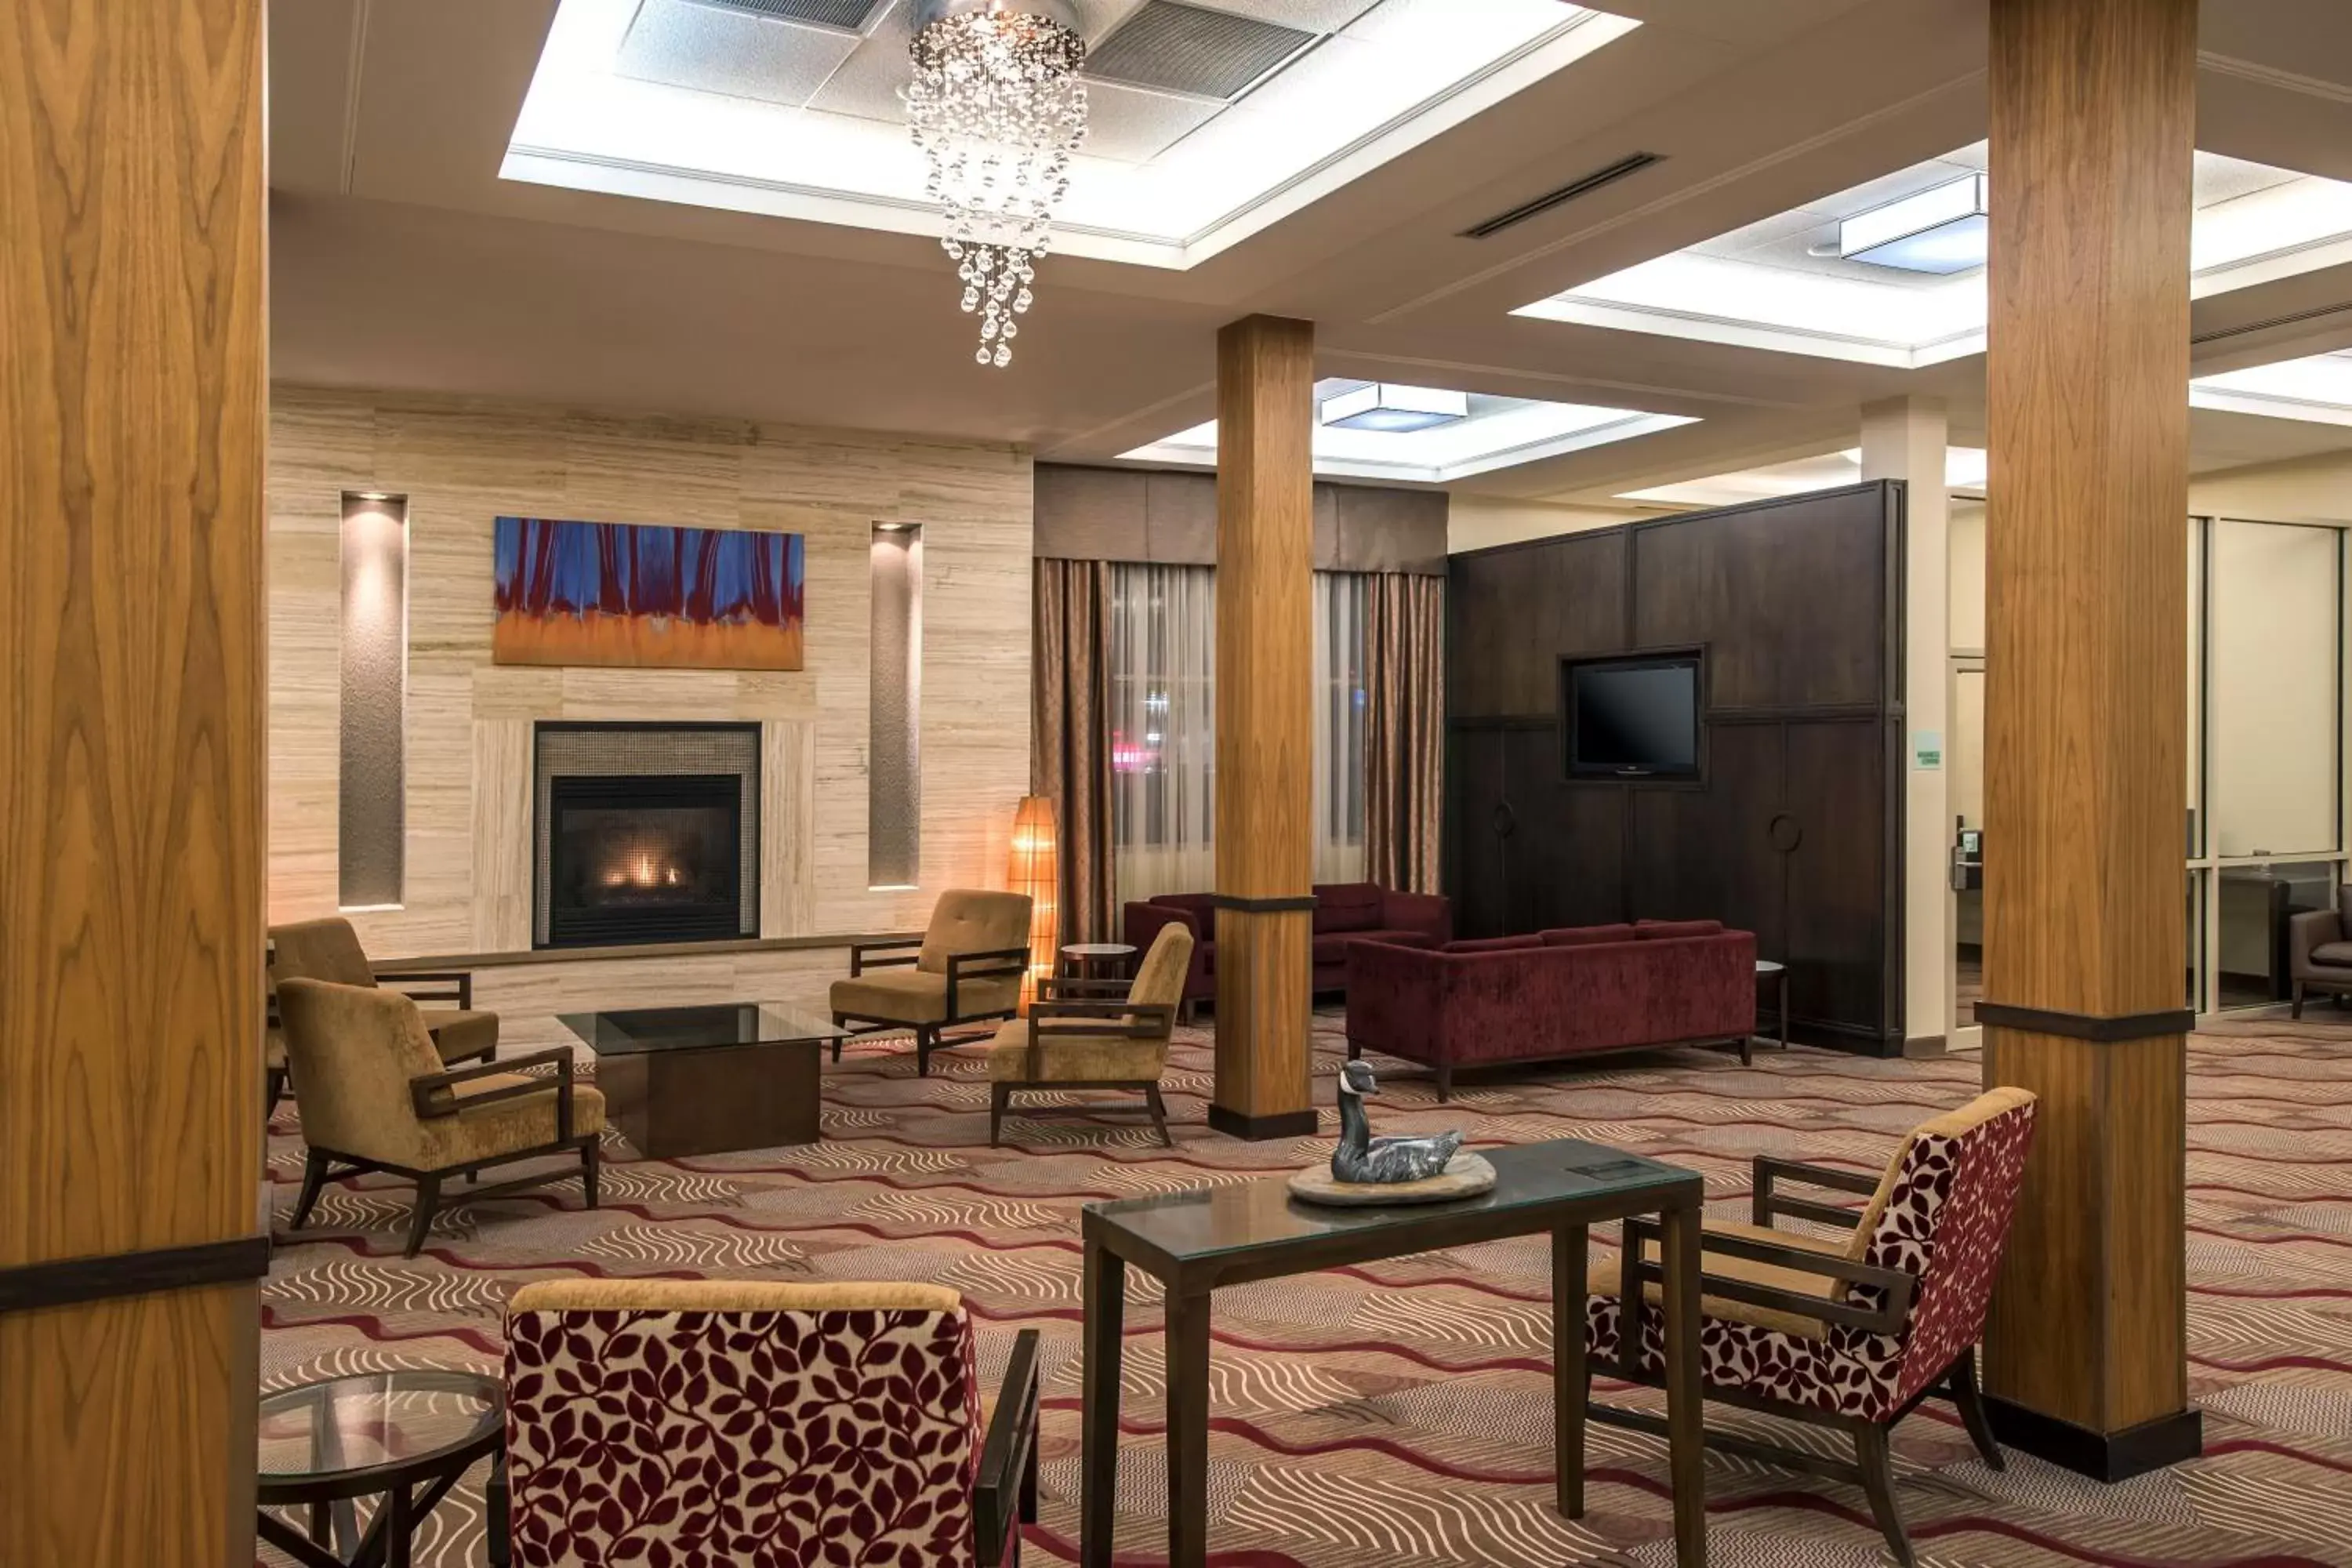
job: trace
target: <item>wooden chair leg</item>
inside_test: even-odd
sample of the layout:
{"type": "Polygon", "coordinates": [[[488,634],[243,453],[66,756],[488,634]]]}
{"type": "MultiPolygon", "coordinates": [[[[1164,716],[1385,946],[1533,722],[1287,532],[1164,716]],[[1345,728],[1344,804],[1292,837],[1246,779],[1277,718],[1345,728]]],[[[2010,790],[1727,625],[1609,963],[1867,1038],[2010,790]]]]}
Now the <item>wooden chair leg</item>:
{"type": "Polygon", "coordinates": [[[267,1070],[265,1087],[265,1103],[264,1117],[265,1128],[274,1113],[275,1108],[284,1097],[288,1078],[288,1068],[273,1068],[267,1070]]]}
{"type": "Polygon", "coordinates": [[[586,1207],[593,1210],[598,1206],[601,1158],[600,1140],[592,1139],[581,1150],[582,1170],[586,1207]]]}
{"type": "Polygon", "coordinates": [[[427,1174],[417,1180],[415,1203],[409,1236],[404,1256],[406,1259],[415,1258],[424,1245],[438,1204],[440,1178],[436,1175],[427,1174]]]}
{"type": "Polygon", "coordinates": [[[1167,1120],[1166,1109],[1159,1086],[1155,1083],[1146,1087],[1144,1091],[1150,1116],[1163,1146],[1172,1148],[1173,1144],[1167,1120]]]}
{"type": "Polygon", "coordinates": [[[2306,987],[2305,983],[2300,979],[2294,983],[2293,990],[2291,1017],[2298,1021],[2302,1016],[2306,987]]]}
{"type": "Polygon", "coordinates": [[[1741,1038],[1738,1043],[1738,1052],[1742,1067],[1753,1067],[1753,1049],[1754,1040],[1752,1035],[1741,1038]]]}
{"type": "Polygon", "coordinates": [[[916,1038],[919,1077],[928,1077],[929,1070],[929,1058],[937,1042],[936,1031],[927,1026],[917,1030],[916,1038]]]}
{"type": "Polygon", "coordinates": [[[1976,1352],[1973,1347],[1963,1352],[1952,1368],[1948,1381],[1952,1395],[1970,1438],[1990,1469],[2005,1471],[2005,1458],[1990,1427],[1989,1417],[1981,1400],[1975,1373],[1976,1352]]]}
{"type": "Polygon", "coordinates": [[[327,1156],[316,1151],[311,1151],[307,1154],[303,1183],[289,1228],[299,1230],[305,1228],[311,1212],[328,1177],[330,1163],[327,1156]]]}
{"type": "Polygon", "coordinates": [[[1001,1147],[1001,1128],[1003,1119],[1008,1108],[1012,1083],[1005,1081],[992,1083],[990,1126],[990,1147],[1001,1147]]]}
{"type": "Polygon", "coordinates": [[[1452,1066],[1441,1066],[1435,1068],[1435,1079],[1438,1101],[1442,1104],[1449,1102],[1454,1071],[1452,1066]]]}
{"type": "Polygon", "coordinates": [[[1887,1430],[1880,1426],[1865,1426],[1855,1433],[1857,1457],[1864,1488],[1874,1513],[1896,1563],[1906,1568],[1915,1568],[1915,1557],[1896,1505],[1887,1430]]]}

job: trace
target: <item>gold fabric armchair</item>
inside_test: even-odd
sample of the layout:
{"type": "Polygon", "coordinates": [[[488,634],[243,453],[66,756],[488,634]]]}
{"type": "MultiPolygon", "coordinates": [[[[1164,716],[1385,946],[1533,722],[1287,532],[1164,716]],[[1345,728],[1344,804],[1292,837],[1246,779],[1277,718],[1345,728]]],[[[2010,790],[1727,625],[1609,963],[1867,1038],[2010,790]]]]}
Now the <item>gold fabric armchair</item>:
{"type": "MultiPolygon", "coordinates": [[[[1018,1011],[1022,977],[1028,964],[1032,900],[1024,894],[953,889],[941,894],[924,937],[856,944],[852,948],[850,977],[832,984],[829,1004],[836,1025],[861,1034],[910,1029],[916,1037],[919,1074],[928,1076],[929,1055],[945,1042],[943,1033],[952,1026],[1013,1016],[1018,1011]]],[[[836,1039],[833,1057],[839,1061],[842,1047],[836,1039]]]]}
{"type": "Polygon", "coordinates": [[[992,1147],[1000,1142],[1002,1122],[1015,1091],[1125,1090],[1140,1092],[1162,1144],[1172,1146],[1158,1080],[1164,1070],[1195,941],[1188,928],[1172,922],[1160,928],[1132,982],[1045,979],[1029,1017],[1010,1022],[999,1030],[990,1050],[992,1147]]]}
{"type": "Polygon", "coordinates": [[[493,1058],[499,1039],[499,1015],[472,1008],[472,973],[464,972],[405,973],[378,977],[349,921],[337,917],[272,926],[268,932],[271,982],[301,977],[359,987],[384,986],[406,994],[412,1001],[455,1004],[454,1007],[436,1006],[424,1013],[425,1025],[440,1058],[448,1065],[493,1058]]]}
{"type": "MultiPolygon", "coordinates": [[[[394,991],[289,978],[278,984],[278,1004],[309,1156],[291,1228],[303,1228],[327,1180],[375,1171],[404,1176],[416,1184],[416,1199],[404,1256],[416,1256],[442,1199],[446,1179],[520,1160],[576,1153],[589,1206],[595,1207],[604,1102],[597,1089],[573,1081],[572,1053],[560,1047],[504,1061],[449,1069],[438,1057],[415,1003],[394,991]],[[551,1066],[554,1077],[530,1076],[515,1069],[551,1066]]],[[[560,1170],[490,1186],[468,1187],[463,1199],[503,1195],[570,1173],[560,1170]]]]}

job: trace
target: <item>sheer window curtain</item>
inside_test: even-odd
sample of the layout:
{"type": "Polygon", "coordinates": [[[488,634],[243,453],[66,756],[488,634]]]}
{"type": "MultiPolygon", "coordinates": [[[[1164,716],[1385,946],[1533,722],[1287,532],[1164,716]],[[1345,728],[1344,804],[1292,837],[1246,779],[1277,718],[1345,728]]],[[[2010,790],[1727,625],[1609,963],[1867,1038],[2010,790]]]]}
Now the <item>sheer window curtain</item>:
{"type": "MultiPolygon", "coordinates": [[[[1109,720],[1116,896],[1120,902],[1214,889],[1215,578],[1210,568],[1121,564],[1111,569],[1109,720]]],[[[1319,882],[1361,881],[1366,871],[1367,630],[1373,579],[1362,574],[1318,573],[1313,585],[1315,879],[1319,882]]]]}
{"type": "Polygon", "coordinates": [[[1315,822],[1314,879],[1318,884],[1359,882],[1366,879],[1367,629],[1371,578],[1359,574],[1317,573],[1313,589],[1315,651],[1315,822]]]}
{"type": "Polygon", "coordinates": [[[1118,900],[1123,902],[1170,893],[1214,890],[1215,574],[1210,568],[1121,563],[1111,572],[1109,721],[1115,875],[1118,900]]]}

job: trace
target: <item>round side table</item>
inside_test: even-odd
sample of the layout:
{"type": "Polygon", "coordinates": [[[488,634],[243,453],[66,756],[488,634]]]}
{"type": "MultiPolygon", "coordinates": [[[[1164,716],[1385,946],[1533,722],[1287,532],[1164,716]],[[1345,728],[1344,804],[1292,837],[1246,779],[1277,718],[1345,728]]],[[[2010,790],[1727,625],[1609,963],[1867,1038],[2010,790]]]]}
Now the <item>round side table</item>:
{"type": "Polygon", "coordinates": [[[404,1371],[343,1377],[281,1391],[263,1397],[258,1412],[258,1534],[307,1568],[410,1568],[412,1538],[416,1525],[477,1461],[499,1450],[503,1437],[503,1388],[495,1378],[464,1372],[404,1371]],[[308,1538],[267,1510],[304,1505],[310,1509],[308,1538]],[[355,1498],[383,1497],[363,1536],[358,1528],[355,1498]]]}
{"type": "Polygon", "coordinates": [[[1785,1050],[1789,1045],[1789,1020],[1788,972],[1785,964],[1775,961],[1757,960],[1755,969],[1759,987],[1768,984],[1773,985],[1775,993],[1774,1020],[1777,1033],[1773,1042],[1778,1047],[1785,1050]]]}
{"type": "Polygon", "coordinates": [[[1113,942],[1069,944],[1061,948],[1064,975],[1068,978],[1114,980],[1126,978],[1129,967],[1139,950],[1132,944],[1113,942]]]}

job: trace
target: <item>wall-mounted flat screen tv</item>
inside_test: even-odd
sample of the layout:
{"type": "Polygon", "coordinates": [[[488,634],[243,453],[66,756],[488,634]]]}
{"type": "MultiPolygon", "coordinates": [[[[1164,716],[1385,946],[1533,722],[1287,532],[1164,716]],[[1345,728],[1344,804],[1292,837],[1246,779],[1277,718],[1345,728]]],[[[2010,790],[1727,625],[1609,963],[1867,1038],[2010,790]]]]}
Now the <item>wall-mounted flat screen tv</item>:
{"type": "Polygon", "coordinates": [[[1696,780],[1699,777],[1700,658],[1693,654],[1568,661],[1562,667],[1563,725],[1568,774],[1574,779],[1696,780]]]}

